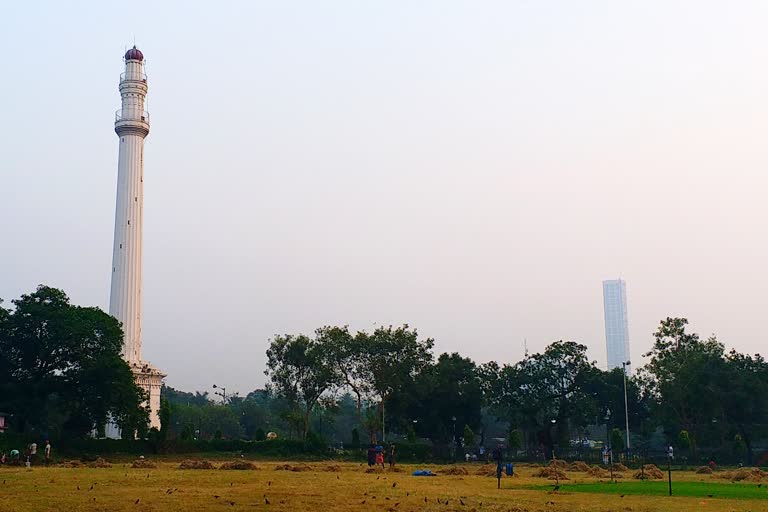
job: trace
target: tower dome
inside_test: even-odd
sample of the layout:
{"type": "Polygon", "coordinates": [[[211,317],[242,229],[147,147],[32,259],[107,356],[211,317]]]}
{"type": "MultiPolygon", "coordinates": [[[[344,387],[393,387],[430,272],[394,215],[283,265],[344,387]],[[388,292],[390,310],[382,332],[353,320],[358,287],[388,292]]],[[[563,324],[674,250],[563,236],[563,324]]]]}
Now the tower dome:
{"type": "Polygon", "coordinates": [[[135,45],[125,53],[124,59],[125,57],[125,60],[134,60],[143,61],[143,55],[141,51],[137,49],[135,45]]]}

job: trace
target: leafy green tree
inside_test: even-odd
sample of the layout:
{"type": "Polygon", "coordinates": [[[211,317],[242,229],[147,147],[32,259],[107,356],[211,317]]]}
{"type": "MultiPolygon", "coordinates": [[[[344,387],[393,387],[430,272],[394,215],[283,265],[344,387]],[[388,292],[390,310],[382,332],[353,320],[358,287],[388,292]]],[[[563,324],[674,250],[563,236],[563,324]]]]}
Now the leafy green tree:
{"type": "Polygon", "coordinates": [[[306,438],[309,427],[311,413],[322,396],[336,387],[339,383],[338,374],[329,360],[330,353],[326,344],[302,335],[277,335],[271,342],[267,352],[267,369],[264,373],[269,376],[273,389],[292,403],[296,409],[295,413],[291,413],[286,416],[292,419],[299,428],[302,439],[306,438]]]}
{"type": "Polygon", "coordinates": [[[484,377],[489,380],[485,385],[487,395],[496,413],[507,419],[512,427],[534,433],[538,442],[543,445],[547,456],[551,456],[555,441],[567,446],[571,428],[583,426],[596,416],[598,409],[595,397],[587,391],[587,383],[594,369],[594,363],[589,361],[586,355],[587,346],[570,341],[558,341],[548,346],[543,353],[534,354],[511,366],[507,365],[499,369],[497,364],[483,369],[484,377]],[[489,375],[494,368],[498,370],[498,376],[489,375]]]}
{"type": "Polygon", "coordinates": [[[62,290],[40,285],[36,291],[12,301],[16,309],[10,311],[0,308],[0,410],[11,413],[15,428],[22,432],[46,432],[53,436],[82,437],[102,427],[110,417],[126,432],[147,432],[148,410],[141,405],[147,398],[145,393],[135,385],[131,370],[122,358],[123,333],[118,321],[97,308],[74,306],[62,290]]]}
{"type": "Polygon", "coordinates": [[[699,432],[711,425],[711,420],[721,414],[724,401],[722,378],[726,369],[723,345],[714,337],[702,341],[697,335],[686,332],[687,319],[681,318],[666,318],[654,335],[655,340],[652,349],[645,355],[651,359],[641,370],[641,377],[652,399],[656,418],[668,431],[685,430],[689,433],[691,451],[695,454],[697,449],[697,440],[699,432]]]}
{"type": "Polygon", "coordinates": [[[754,439],[762,437],[768,434],[768,364],[762,356],[758,355],[753,356],[741,354],[732,351],[726,355],[725,366],[725,374],[721,382],[722,396],[722,419],[736,432],[744,447],[747,465],[752,465],[754,460],[753,449],[754,439]]]}
{"type": "MultiPolygon", "coordinates": [[[[473,431],[481,426],[483,397],[482,386],[476,365],[471,359],[462,357],[457,353],[450,354],[444,353],[438,357],[437,362],[423,367],[414,380],[414,384],[408,387],[406,391],[394,394],[390,400],[391,410],[400,411],[400,427],[405,430],[413,419],[417,420],[416,427],[421,434],[438,442],[449,442],[453,437],[453,425],[465,425],[473,431]]],[[[456,434],[458,443],[462,434],[459,430],[456,434]]]]}
{"type": "Polygon", "coordinates": [[[469,425],[465,425],[463,431],[463,436],[462,434],[464,446],[469,447],[474,446],[475,439],[475,435],[473,431],[469,425]]]}
{"type": "Polygon", "coordinates": [[[625,447],[623,433],[619,428],[613,428],[610,433],[610,445],[615,457],[616,457],[623,451],[625,447]]]}
{"type": "Polygon", "coordinates": [[[523,436],[520,430],[515,429],[509,431],[507,438],[508,447],[509,451],[513,454],[522,447],[523,443],[523,436]]]}

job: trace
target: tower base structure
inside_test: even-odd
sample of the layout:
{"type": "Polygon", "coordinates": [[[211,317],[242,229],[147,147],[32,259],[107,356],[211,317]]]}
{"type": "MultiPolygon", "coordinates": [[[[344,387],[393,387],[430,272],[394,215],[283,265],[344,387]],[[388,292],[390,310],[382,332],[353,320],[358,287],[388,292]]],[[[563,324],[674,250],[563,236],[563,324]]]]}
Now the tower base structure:
{"type": "Polygon", "coordinates": [[[149,427],[160,429],[161,425],[159,415],[162,380],[167,376],[162,371],[156,368],[146,361],[137,362],[131,363],[131,369],[133,373],[136,384],[148,394],[148,403],[150,411],[149,420],[149,427]]]}

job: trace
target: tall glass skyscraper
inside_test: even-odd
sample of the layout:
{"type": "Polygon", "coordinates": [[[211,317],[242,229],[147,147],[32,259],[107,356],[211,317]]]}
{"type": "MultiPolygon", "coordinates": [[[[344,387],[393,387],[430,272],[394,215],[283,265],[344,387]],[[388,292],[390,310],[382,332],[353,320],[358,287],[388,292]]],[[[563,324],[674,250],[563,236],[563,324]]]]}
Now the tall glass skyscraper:
{"type": "MultiPolygon", "coordinates": [[[[622,366],[622,363],[630,360],[626,290],[626,284],[622,279],[603,281],[604,314],[607,358],[608,371],[622,366]]],[[[628,366],[627,371],[631,371],[628,366]]]]}

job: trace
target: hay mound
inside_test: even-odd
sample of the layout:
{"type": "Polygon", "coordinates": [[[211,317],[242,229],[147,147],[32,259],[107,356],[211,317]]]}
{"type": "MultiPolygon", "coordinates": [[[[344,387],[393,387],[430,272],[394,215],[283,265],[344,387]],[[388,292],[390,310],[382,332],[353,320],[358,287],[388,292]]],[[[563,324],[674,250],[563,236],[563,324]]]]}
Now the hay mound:
{"type": "Polygon", "coordinates": [[[340,466],[336,464],[330,464],[325,467],[322,471],[329,472],[341,472],[342,470],[341,466],[340,466]]]}
{"type": "Polygon", "coordinates": [[[102,458],[100,457],[88,464],[88,467],[93,468],[111,468],[113,464],[111,464],[102,458]]]}
{"type": "Polygon", "coordinates": [[[597,466],[592,466],[594,467],[587,468],[589,469],[585,472],[591,476],[599,478],[606,478],[610,477],[610,473],[607,471],[597,466]]]}
{"type": "Polygon", "coordinates": [[[569,465],[566,461],[559,459],[554,459],[549,462],[548,467],[555,468],[556,468],[562,471],[565,471],[569,469],[569,465]]]}
{"type": "Polygon", "coordinates": [[[387,471],[392,472],[398,473],[402,473],[404,470],[399,467],[395,466],[396,467],[388,468],[387,471]]]}
{"type": "Polygon", "coordinates": [[[373,467],[368,467],[365,471],[365,473],[383,473],[384,471],[384,469],[379,466],[371,466],[373,467]]]}
{"type": "Polygon", "coordinates": [[[315,471],[311,466],[305,464],[297,465],[285,464],[281,464],[283,465],[278,465],[273,468],[277,471],[285,471],[300,472],[315,471]]]}
{"type": "Polygon", "coordinates": [[[614,463],[612,466],[613,471],[617,471],[624,472],[629,471],[628,467],[621,463],[614,463]]]}
{"type": "Polygon", "coordinates": [[[570,466],[570,470],[573,471],[578,471],[582,472],[589,473],[592,468],[589,465],[582,461],[574,461],[570,466]]]}
{"type": "Polygon", "coordinates": [[[563,470],[556,467],[547,466],[533,473],[533,477],[546,478],[556,480],[568,480],[568,478],[563,470]]]}
{"type": "Polygon", "coordinates": [[[642,467],[642,471],[638,471],[634,473],[633,478],[638,479],[655,479],[657,480],[664,479],[664,474],[656,465],[652,464],[647,464],[642,467]]]}
{"type": "Polygon", "coordinates": [[[223,463],[219,468],[221,470],[255,470],[259,469],[256,465],[250,462],[240,460],[242,461],[236,461],[223,463]]]}
{"type": "Polygon", "coordinates": [[[465,468],[457,466],[451,466],[444,470],[440,471],[440,473],[445,475],[462,476],[467,476],[469,473],[465,468]]]}
{"type": "Polygon", "coordinates": [[[694,471],[698,474],[712,474],[713,472],[712,468],[708,466],[702,466],[698,468],[694,471]]]}
{"type": "Polygon", "coordinates": [[[156,464],[146,459],[137,459],[131,464],[131,468],[146,469],[153,469],[157,467],[156,464]]]}
{"type": "Polygon", "coordinates": [[[60,464],[60,467],[67,468],[79,468],[84,466],[84,464],[78,460],[69,460],[71,461],[66,461],[60,464]]]}
{"type": "Polygon", "coordinates": [[[206,460],[196,460],[188,459],[181,462],[179,469],[202,470],[208,470],[215,469],[215,466],[210,462],[206,460]]]}
{"type": "Polygon", "coordinates": [[[737,470],[717,474],[717,478],[726,479],[733,481],[746,481],[759,482],[768,477],[768,473],[763,471],[758,468],[741,468],[737,470]]]}

